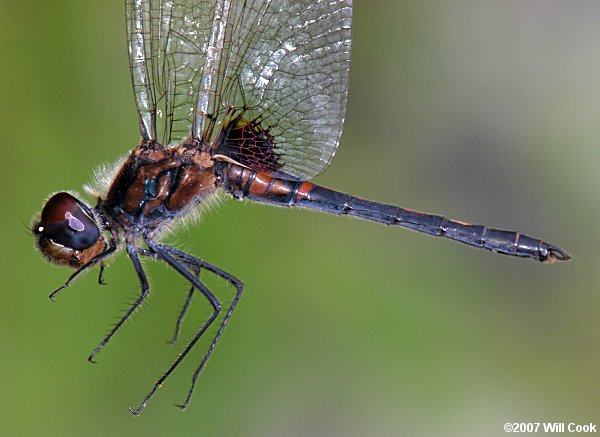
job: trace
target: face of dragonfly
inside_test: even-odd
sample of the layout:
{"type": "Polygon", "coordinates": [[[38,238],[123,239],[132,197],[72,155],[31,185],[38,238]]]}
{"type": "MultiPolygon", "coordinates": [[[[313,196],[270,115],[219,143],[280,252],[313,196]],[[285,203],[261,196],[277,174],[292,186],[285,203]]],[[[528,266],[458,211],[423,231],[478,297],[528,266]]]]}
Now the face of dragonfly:
{"type": "Polygon", "coordinates": [[[32,231],[37,239],[37,246],[40,251],[49,261],[61,265],[65,265],[75,268],[80,268],[105,249],[106,243],[92,211],[83,203],[68,193],[60,192],[50,197],[44,206],[38,219],[34,220],[32,231]]]}

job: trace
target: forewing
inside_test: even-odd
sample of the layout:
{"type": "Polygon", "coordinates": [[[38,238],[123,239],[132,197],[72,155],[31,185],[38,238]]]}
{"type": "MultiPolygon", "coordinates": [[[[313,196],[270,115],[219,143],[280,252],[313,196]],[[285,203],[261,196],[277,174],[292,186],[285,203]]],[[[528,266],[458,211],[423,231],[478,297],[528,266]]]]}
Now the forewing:
{"type": "MultiPolygon", "coordinates": [[[[263,162],[249,166],[262,171],[266,168],[296,179],[309,179],[322,172],[330,163],[335,153],[342,130],[347,100],[348,76],[351,45],[351,0],[334,1],[302,0],[263,0],[233,3],[228,17],[224,53],[219,70],[222,74],[212,106],[207,107],[206,113],[212,115],[209,123],[205,125],[205,136],[208,141],[215,140],[214,125],[226,127],[241,116],[250,123],[253,131],[262,130],[273,141],[272,153],[265,153],[263,162]],[[275,156],[278,166],[271,165],[275,156]]],[[[252,162],[262,159],[253,152],[252,162]]],[[[204,115],[199,111],[197,117],[204,115]]]]}
{"type": "Polygon", "coordinates": [[[126,0],[127,30],[132,81],[142,138],[146,140],[157,141],[167,144],[190,136],[200,81],[205,70],[209,37],[213,24],[215,1],[197,0],[164,1],[140,0],[126,0]]]}

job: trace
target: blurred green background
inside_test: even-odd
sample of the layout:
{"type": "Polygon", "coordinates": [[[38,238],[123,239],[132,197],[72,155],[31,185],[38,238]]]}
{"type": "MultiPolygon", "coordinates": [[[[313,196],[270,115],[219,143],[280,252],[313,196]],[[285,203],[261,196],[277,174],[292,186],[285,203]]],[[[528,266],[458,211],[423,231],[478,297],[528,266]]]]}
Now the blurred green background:
{"type": "MultiPolygon", "coordinates": [[[[123,2],[16,2],[3,0],[0,18],[3,64],[0,69],[2,210],[2,304],[0,308],[1,378],[0,434],[28,436],[185,435],[224,436],[501,435],[504,422],[600,422],[600,302],[598,252],[600,153],[600,3],[596,1],[358,1],[355,8],[349,108],[341,146],[331,168],[315,181],[356,195],[455,218],[519,231],[557,243],[574,254],[572,263],[549,266],[479,251],[458,244],[376,224],[302,211],[255,206],[229,201],[205,216],[201,224],[178,232],[171,241],[239,276],[246,283],[246,293],[204,375],[187,413],[172,406],[182,401],[201,351],[182,365],[137,419],[126,408],[137,404],[182,348],[166,345],[187,286],[176,274],[160,264],[148,263],[154,291],[148,303],[99,356],[97,366],[85,360],[137,292],[136,277],[124,254],[117,256],[105,275],[109,286],[97,287],[95,272],[79,280],[52,304],[46,297],[70,274],[41,261],[26,228],[48,193],[65,189],[81,190],[99,164],[113,161],[137,144],[138,134],[127,63],[123,2]]],[[[184,331],[188,337],[208,309],[198,301],[184,331]]],[[[228,287],[213,283],[223,300],[232,299],[228,287]]]]}

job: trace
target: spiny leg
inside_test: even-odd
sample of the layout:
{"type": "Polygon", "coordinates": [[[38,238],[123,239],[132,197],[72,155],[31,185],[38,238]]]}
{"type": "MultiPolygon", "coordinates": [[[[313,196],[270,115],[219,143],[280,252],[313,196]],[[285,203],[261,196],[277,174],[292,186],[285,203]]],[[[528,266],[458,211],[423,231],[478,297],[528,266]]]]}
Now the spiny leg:
{"type": "Polygon", "coordinates": [[[104,264],[100,264],[100,269],[98,277],[98,284],[102,286],[107,285],[107,284],[104,278],[104,272],[106,267],[104,264]]]}
{"type": "Polygon", "coordinates": [[[147,279],[142,266],[139,260],[138,254],[138,250],[134,247],[128,244],[127,244],[126,249],[136,272],[140,283],[141,293],[137,300],[132,304],[119,321],[110,331],[88,358],[89,362],[95,362],[94,359],[95,355],[104,347],[125,322],[135,311],[141,304],[149,294],[149,287],[147,279]]]}
{"type": "Polygon", "coordinates": [[[213,308],[211,316],[204,322],[202,326],[175,361],[155,384],[143,400],[139,407],[135,409],[128,407],[132,414],[139,415],[157,390],[191,350],[213,322],[218,316],[221,310],[221,304],[217,299],[188,269],[191,263],[177,254],[178,251],[170,252],[170,246],[160,245],[149,240],[145,242],[154,254],[147,251],[139,252],[143,255],[161,259],[171,266],[205,296],[213,308]]]}
{"type": "MultiPolygon", "coordinates": [[[[68,287],[74,279],[78,277],[81,273],[90,269],[105,258],[111,255],[116,251],[117,247],[117,240],[115,238],[111,239],[109,248],[104,251],[95,257],[88,263],[77,270],[72,274],[64,284],[54,291],[49,295],[49,299],[55,302],[55,296],[64,289],[68,287]]],[[[103,278],[102,277],[103,267],[102,265],[99,278],[103,278]]],[[[103,280],[99,279],[100,283],[103,280]]]]}
{"type": "MultiPolygon", "coordinates": [[[[174,334],[172,338],[169,342],[170,344],[175,345],[179,337],[181,329],[181,326],[189,308],[195,289],[196,288],[192,285],[189,290],[183,305],[176,322],[175,330],[174,334]]],[[[200,269],[199,267],[195,270],[191,268],[194,272],[195,275],[198,280],[200,279],[200,269]]]]}
{"type": "Polygon", "coordinates": [[[206,365],[230,318],[241,297],[243,290],[243,283],[238,279],[232,275],[207,262],[194,257],[173,247],[161,245],[161,248],[172,255],[190,264],[195,264],[213,273],[231,283],[236,288],[237,292],[228,309],[211,344],[205,354],[200,364],[192,376],[192,382],[187,395],[183,403],[177,406],[183,409],[187,408],[191,399],[199,376],[206,365]]]}
{"type": "MultiPolygon", "coordinates": [[[[189,290],[183,305],[176,322],[175,331],[173,336],[169,343],[175,345],[179,337],[182,323],[188,310],[191,303],[192,297],[194,293],[195,287],[192,285],[189,290]]],[[[189,270],[193,272],[199,281],[200,278],[200,273],[201,269],[198,265],[189,263],[184,259],[180,259],[180,257],[176,256],[181,261],[185,264],[189,270]]],[[[143,249],[139,249],[139,254],[152,258],[157,259],[161,258],[155,253],[151,251],[143,249]]]]}

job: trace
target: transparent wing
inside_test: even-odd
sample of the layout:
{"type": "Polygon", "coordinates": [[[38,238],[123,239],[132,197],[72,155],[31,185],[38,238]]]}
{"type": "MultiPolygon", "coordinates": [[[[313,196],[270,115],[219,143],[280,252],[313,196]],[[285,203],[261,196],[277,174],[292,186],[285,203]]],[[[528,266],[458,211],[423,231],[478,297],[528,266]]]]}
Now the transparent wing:
{"type": "MultiPolygon", "coordinates": [[[[347,101],[348,75],[351,46],[351,0],[285,0],[263,1],[234,2],[230,13],[221,69],[224,79],[218,86],[214,106],[209,106],[207,112],[218,116],[205,127],[205,138],[212,141],[214,134],[212,125],[221,122],[225,126],[241,112],[244,119],[259,126],[271,138],[279,167],[274,169],[299,179],[310,179],[325,170],[334,156],[342,130],[347,101]],[[236,114],[231,108],[244,108],[236,114]]],[[[265,154],[265,163],[259,170],[269,166],[273,155],[265,154]]]]}
{"type": "MultiPolygon", "coordinates": [[[[127,0],[128,36],[132,77],[142,137],[151,140],[160,140],[164,143],[189,138],[216,144],[227,129],[246,121],[250,127],[237,129],[240,134],[252,133],[261,139],[268,138],[269,146],[251,149],[253,162],[260,171],[271,169],[298,179],[308,179],[322,172],[329,164],[335,153],[342,130],[347,98],[348,74],[351,44],[351,0],[212,0],[155,1],[145,0],[127,0]]],[[[247,152],[242,145],[238,157],[247,152]]]]}
{"type": "Polygon", "coordinates": [[[205,70],[209,37],[213,22],[216,1],[196,0],[172,1],[126,0],[127,31],[131,74],[142,139],[167,143],[189,137],[201,78],[205,70]]]}

